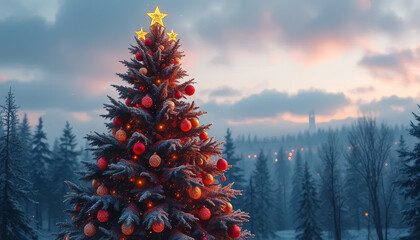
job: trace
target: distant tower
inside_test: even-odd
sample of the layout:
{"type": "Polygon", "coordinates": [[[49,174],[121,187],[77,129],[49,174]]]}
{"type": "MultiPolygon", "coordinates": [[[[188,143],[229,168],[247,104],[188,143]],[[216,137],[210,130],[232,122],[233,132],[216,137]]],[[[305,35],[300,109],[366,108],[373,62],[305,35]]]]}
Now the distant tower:
{"type": "Polygon", "coordinates": [[[315,114],[313,111],[309,113],[309,132],[312,134],[316,132],[315,114]]]}

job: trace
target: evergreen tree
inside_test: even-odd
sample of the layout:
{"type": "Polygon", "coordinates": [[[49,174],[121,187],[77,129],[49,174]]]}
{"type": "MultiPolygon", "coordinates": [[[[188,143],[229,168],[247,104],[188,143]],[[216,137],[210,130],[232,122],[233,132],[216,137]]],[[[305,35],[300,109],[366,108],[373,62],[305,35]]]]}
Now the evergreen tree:
{"type": "MultiPolygon", "coordinates": [[[[58,144],[58,155],[55,154],[53,169],[54,169],[53,182],[55,185],[54,189],[55,201],[55,206],[61,207],[60,212],[64,211],[65,206],[59,203],[63,202],[64,196],[68,190],[65,181],[75,181],[76,179],[74,172],[79,164],[78,162],[78,158],[80,154],[80,151],[76,150],[77,146],[76,137],[73,133],[72,127],[70,125],[67,121],[63,130],[62,135],[59,139],[58,144]]],[[[59,215],[58,218],[63,221],[63,215],[59,215]]]]}
{"type": "MultiPolygon", "coordinates": [[[[255,185],[253,181],[253,176],[252,174],[249,178],[249,182],[247,188],[246,186],[243,202],[243,206],[244,210],[248,212],[252,219],[256,213],[257,209],[256,204],[256,198],[255,185]]],[[[255,221],[245,222],[244,226],[252,232],[255,232],[255,221]]]]}
{"type": "Polygon", "coordinates": [[[60,147],[59,140],[56,138],[54,141],[53,146],[51,152],[51,158],[54,163],[50,165],[48,171],[49,175],[49,179],[48,186],[54,190],[50,192],[49,196],[51,196],[47,199],[48,209],[48,217],[49,215],[48,226],[50,232],[57,221],[62,218],[65,213],[61,212],[63,202],[59,200],[61,200],[62,196],[60,191],[56,191],[55,189],[58,185],[57,180],[60,177],[56,176],[57,172],[56,172],[58,168],[57,163],[60,163],[61,159],[60,147]]]}
{"type": "Polygon", "coordinates": [[[240,164],[242,160],[239,156],[235,156],[235,148],[236,148],[233,142],[230,129],[228,127],[225,137],[225,144],[223,145],[224,149],[222,153],[223,158],[232,166],[229,170],[225,172],[226,179],[230,182],[234,182],[234,187],[235,185],[236,189],[243,190],[244,188],[244,183],[245,181],[243,176],[244,172],[240,165],[240,164]]]}
{"type": "Polygon", "coordinates": [[[33,239],[37,239],[36,231],[33,228],[33,223],[30,217],[25,214],[22,205],[28,200],[30,183],[24,177],[24,173],[21,167],[22,162],[20,162],[22,147],[19,140],[17,129],[18,120],[17,117],[17,107],[15,103],[14,97],[10,89],[7,95],[5,105],[1,107],[1,119],[5,129],[5,133],[2,137],[0,148],[0,159],[1,163],[0,168],[0,239],[20,240],[33,239]]]}
{"type": "Polygon", "coordinates": [[[321,240],[321,230],[318,226],[317,217],[317,211],[319,207],[317,198],[317,194],[312,177],[309,171],[308,163],[306,161],[303,175],[303,179],[300,190],[302,195],[299,201],[299,209],[297,210],[298,224],[296,231],[297,234],[296,237],[297,240],[321,240]]]}
{"type": "MultiPolygon", "coordinates": [[[[276,235],[274,233],[274,212],[272,210],[275,206],[273,195],[273,184],[271,180],[270,174],[267,163],[267,158],[262,150],[261,150],[257,158],[254,171],[252,175],[253,183],[255,185],[251,185],[255,194],[255,198],[254,207],[257,209],[252,217],[254,228],[254,234],[256,235],[256,239],[267,239],[271,238],[276,235]]],[[[277,222],[281,219],[275,219],[277,222]]]]}
{"type": "MultiPolygon", "coordinates": [[[[138,32],[137,44],[130,47],[132,58],[122,62],[127,68],[127,74],[118,74],[126,84],[115,86],[125,104],[110,98],[110,103],[105,105],[107,113],[102,116],[113,121],[106,124],[112,134],[93,133],[87,136],[96,162],[85,162],[85,167],[80,173],[82,180],[92,181],[92,188],[67,182],[72,191],[66,197],[66,202],[76,206],[70,212],[73,217],[71,223],[61,223],[62,231],[56,239],[108,239],[116,240],[125,239],[172,240],[215,239],[219,240],[246,239],[251,235],[245,230],[241,231],[240,227],[249,215],[239,210],[234,211],[229,203],[230,199],[241,193],[237,190],[232,189],[232,183],[224,187],[214,182],[214,178],[222,175],[228,167],[226,160],[208,161],[213,156],[221,156],[220,144],[205,132],[211,125],[200,125],[198,117],[204,114],[197,106],[182,99],[194,93],[194,79],[181,83],[181,79],[187,75],[180,63],[183,53],[178,50],[180,46],[179,41],[174,41],[176,34],[166,32],[162,22],[163,15],[157,7],[154,13],[148,13],[152,18],[152,23],[148,34],[142,30],[138,32]]],[[[72,171],[70,165],[65,171],[72,171]]]]}
{"type": "Polygon", "coordinates": [[[298,204],[300,200],[301,196],[301,189],[303,174],[303,162],[301,155],[299,151],[297,151],[294,166],[292,178],[292,188],[290,204],[292,212],[296,212],[298,210],[299,206],[298,204]]]}
{"type": "MultiPolygon", "coordinates": [[[[400,147],[399,157],[404,161],[402,166],[401,171],[405,178],[400,180],[399,186],[404,196],[407,200],[408,204],[403,212],[404,221],[410,228],[409,235],[402,239],[420,239],[420,190],[420,141],[415,143],[414,147],[411,151],[404,148],[400,147]]],[[[410,135],[420,140],[420,118],[417,114],[413,113],[416,122],[411,121],[411,127],[409,131],[410,135]]]]}
{"type": "MultiPolygon", "coordinates": [[[[18,135],[21,143],[22,149],[22,157],[21,159],[22,165],[26,173],[29,173],[32,169],[30,161],[31,157],[31,151],[32,145],[31,147],[32,136],[31,131],[26,113],[25,113],[21,123],[19,124],[18,131],[18,135]]],[[[30,176],[26,176],[26,178],[30,179],[30,176]]]]}
{"type": "Polygon", "coordinates": [[[46,201],[50,196],[51,190],[48,185],[49,181],[47,171],[47,166],[50,160],[50,153],[49,146],[47,140],[46,134],[43,129],[43,122],[42,118],[39,118],[39,122],[34,133],[32,141],[31,156],[30,158],[31,174],[30,178],[33,184],[34,195],[35,205],[35,219],[37,220],[39,228],[42,228],[43,218],[43,211],[47,206],[46,201]]]}
{"type": "Polygon", "coordinates": [[[275,223],[276,229],[279,230],[289,228],[292,222],[287,222],[288,218],[284,218],[284,216],[290,216],[293,214],[288,212],[288,204],[287,198],[289,190],[289,177],[290,165],[288,160],[284,153],[284,149],[280,148],[279,152],[277,153],[277,157],[275,162],[274,173],[274,178],[276,190],[275,193],[276,210],[275,219],[279,219],[275,223]]]}
{"type": "MultiPolygon", "coordinates": [[[[21,145],[21,156],[22,168],[24,171],[25,176],[23,176],[27,179],[31,179],[31,173],[32,169],[31,160],[31,152],[32,148],[31,143],[32,145],[32,139],[31,132],[27,117],[27,114],[25,113],[21,123],[18,126],[18,135],[21,145]]],[[[28,214],[32,214],[30,210],[30,207],[32,203],[30,201],[26,201],[25,206],[25,212],[28,214]]],[[[33,193],[30,198],[32,199],[34,198],[33,193]]],[[[32,189],[32,192],[33,192],[37,191],[35,190],[37,189],[32,189]]],[[[33,188],[33,184],[31,184],[32,187],[33,188]]]]}

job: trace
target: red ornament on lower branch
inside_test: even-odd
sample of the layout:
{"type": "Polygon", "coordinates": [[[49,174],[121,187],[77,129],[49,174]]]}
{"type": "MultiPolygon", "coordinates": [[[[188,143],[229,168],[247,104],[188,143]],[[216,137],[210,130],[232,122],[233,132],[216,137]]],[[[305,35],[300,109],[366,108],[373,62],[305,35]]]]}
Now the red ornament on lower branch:
{"type": "Polygon", "coordinates": [[[221,158],[217,161],[217,167],[220,171],[224,171],[228,168],[228,164],[226,160],[221,158]]]}
{"type": "Polygon", "coordinates": [[[191,130],[192,126],[191,122],[187,119],[185,119],[180,123],[180,127],[183,132],[189,132],[187,131],[191,130]]]}
{"type": "Polygon", "coordinates": [[[159,233],[163,231],[165,226],[164,223],[160,223],[156,221],[156,222],[153,223],[152,228],[154,232],[159,233]]]}
{"type": "Polygon", "coordinates": [[[189,95],[190,96],[194,94],[195,93],[195,89],[193,85],[187,85],[185,88],[185,94],[189,95]]]}
{"type": "Polygon", "coordinates": [[[102,157],[98,160],[97,164],[98,162],[98,166],[101,170],[105,170],[108,169],[109,162],[106,158],[102,157]]]}
{"type": "Polygon", "coordinates": [[[228,233],[229,237],[233,238],[237,238],[239,237],[241,232],[241,228],[235,224],[235,225],[230,226],[228,229],[228,233]]]}
{"type": "Polygon", "coordinates": [[[104,223],[102,222],[107,222],[109,219],[109,212],[106,210],[101,209],[101,210],[98,211],[97,216],[98,221],[104,223]]]}
{"type": "Polygon", "coordinates": [[[145,151],[145,145],[142,143],[135,143],[133,147],[133,150],[135,154],[140,155],[145,151]]]}
{"type": "Polygon", "coordinates": [[[85,225],[84,230],[84,234],[88,237],[93,237],[96,233],[96,229],[95,225],[91,224],[93,223],[89,223],[85,225]]]}
{"type": "Polygon", "coordinates": [[[210,219],[211,215],[211,213],[210,209],[209,209],[206,207],[202,207],[199,211],[199,218],[202,220],[206,220],[210,219]]]}

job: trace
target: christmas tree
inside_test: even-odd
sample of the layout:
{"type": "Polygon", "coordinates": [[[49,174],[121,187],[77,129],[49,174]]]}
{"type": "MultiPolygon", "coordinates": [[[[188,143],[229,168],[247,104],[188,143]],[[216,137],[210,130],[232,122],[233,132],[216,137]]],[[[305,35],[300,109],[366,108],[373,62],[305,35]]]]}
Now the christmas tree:
{"type": "Polygon", "coordinates": [[[147,14],[152,18],[150,32],[146,32],[141,28],[136,39],[137,45],[130,48],[133,58],[129,61],[121,61],[128,69],[126,74],[118,74],[129,86],[114,86],[125,103],[117,101],[110,97],[111,104],[104,105],[108,113],[102,116],[113,121],[107,124],[111,134],[91,134],[86,137],[97,162],[84,162],[86,167],[81,173],[81,180],[92,181],[92,188],[67,182],[72,191],[66,197],[66,202],[73,205],[75,209],[67,211],[73,215],[71,222],[61,223],[62,231],[56,239],[103,239],[128,240],[132,239],[167,240],[215,240],[246,239],[252,236],[247,230],[241,230],[242,223],[248,219],[248,214],[233,208],[229,201],[241,192],[232,188],[233,183],[223,187],[214,179],[229,168],[227,161],[221,158],[216,161],[211,161],[212,156],[221,157],[220,144],[213,137],[209,138],[206,131],[211,125],[200,125],[198,117],[204,114],[195,104],[184,101],[186,97],[194,94],[193,79],[180,84],[181,78],[187,76],[180,63],[183,53],[178,50],[180,45],[173,30],[167,34],[162,19],[167,16],[156,7],[155,12],[147,14]]]}

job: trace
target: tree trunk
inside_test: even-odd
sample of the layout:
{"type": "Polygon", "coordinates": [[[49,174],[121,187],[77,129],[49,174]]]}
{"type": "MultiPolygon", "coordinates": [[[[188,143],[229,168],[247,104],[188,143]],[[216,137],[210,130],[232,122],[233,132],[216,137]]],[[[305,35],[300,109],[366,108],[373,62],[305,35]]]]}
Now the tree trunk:
{"type": "Polygon", "coordinates": [[[372,189],[372,204],[374,216],[373,217],[375,228],[378,238],[378,240],[384,240],[383,235],[382,229],[381,216],[380,212],[379,203],[377,195],[376,189],[372,189]]]}

